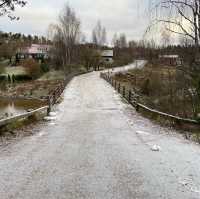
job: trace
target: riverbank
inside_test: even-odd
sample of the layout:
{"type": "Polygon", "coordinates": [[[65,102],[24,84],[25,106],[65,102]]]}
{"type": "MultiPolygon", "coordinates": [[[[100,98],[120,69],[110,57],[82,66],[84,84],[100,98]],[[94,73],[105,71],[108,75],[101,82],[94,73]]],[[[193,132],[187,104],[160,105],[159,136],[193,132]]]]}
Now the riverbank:
{"type": "MultiPolygon", "coordinates": [[[[47,97],[51,92],[53,90],[64,81],[70,82],[73,77],[86,73],[88,72],[80,70],[68,74],[64,79],[56,80],[54,79],[55,77],[49,78],[51,80],[46,80],[46,78],[30,82],[22,83],[18,85],[15,86],[15,89],[13,89],[13,94],[9,93],[6,94],[8,95],[1,96],[0,98],[1,100],[1,97],[5,99],[17,99],[22,100],[26,99],[27,100],[40,99],[42,103],[43,102],[46,102],[47,97]],[[31,95],[24,95],[25,90],[31,87],[35,88],[32,91],[31,95]],[[19,89],[21,93],[16,93],[19,95],[13,95],[17,89],[19,89]],[[43,89],[43,92],[40,91],[43,89]],[[38,82],[41,84],[37,84],[38,82]],[[36,84],[36,85],[32,85],[32,84],[36,84]],[[42,93],[42,95],[38,94],[42,93]]],[[[28,136],[33,134],[31,133],[33,128],[37,127],[38,122],[41,123],[45,123],[41,120],[45,117],[41,117],[37,115],[36,117],[27,118],[25,121],[20,121],[10,125],[6,128],[2,128],[0,131],[0,142],[5,142],[3,141],[9,142],[13,140],[18,139],[18,137],[23,137],[28,136]]],[[[2,144],[4,143],[0,143],[0,145],[2,144]]],[[[52,76],[52,71],[51,74],[52,76]]]]}
{"type": "Polygon", "coordinates": [[[63,71],[57,71],[53,70],[49,72],[48,72],[38,79],[31,81],[21,82],[6,85],[6,87],[2,88],[0,88],[0,99],[6,98],[9,99],[38,99],[45,100],[51,91],[58,87],[60,84],[64,82],[64,80],[72,77],[87,72],[84,70],[80,70],[74,71],[66,75],[65,76],[63,71]]]}

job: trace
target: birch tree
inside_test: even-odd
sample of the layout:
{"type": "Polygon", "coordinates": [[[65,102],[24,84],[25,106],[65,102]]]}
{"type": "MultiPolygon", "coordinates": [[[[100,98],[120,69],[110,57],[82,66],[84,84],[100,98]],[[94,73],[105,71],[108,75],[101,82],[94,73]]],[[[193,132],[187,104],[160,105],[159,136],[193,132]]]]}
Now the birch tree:
{"type": "Polygon", "coordinates": [[[98,21],[95,27],[92,32],[92,42],[98,46],[103,46],[105,45],[107,41],[107,37],[106,28],[102,26],[101,21],[98,21]]]}
{"type": "Polygon", "coordinates": [[[70,66],[73,61],[76,48],[76,46],[79,42],[80,38],[80,31],[81,23],[74,10],[67,4],[64,8],[59,17],[59,23],[50,27],[53,29],[53,33],[54,47],[56,52],[57,50],[58,58],[63,61],[61,62],[65,70],[67,65],[68,67],[69,72],[71,70],[71,66],[70,66]]]}

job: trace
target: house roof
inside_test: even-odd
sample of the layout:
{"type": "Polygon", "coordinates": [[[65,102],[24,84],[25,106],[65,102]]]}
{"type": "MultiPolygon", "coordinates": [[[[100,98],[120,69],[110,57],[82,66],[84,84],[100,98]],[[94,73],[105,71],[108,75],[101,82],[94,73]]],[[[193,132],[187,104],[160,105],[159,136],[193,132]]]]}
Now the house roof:
{"type": "Polygon", "coordinates": [[[35,54],[46,53],[50,50],[51,46],[49,45],[32,44],[30,47],[27,47],[20,49],[20,52],[30,54],[35,54]]]}
{"type": "Polygon", "coordinates": [[[160,55],[159,58],[179,58],[179,55],[174,55],[176,54],[172,55],[160,55]]]}
{"type": "Polygon", "coordinates": [[[101,56],[104,57],[113,57],[113,53],[114,55],[113,50],[104,50],[101,52],[101,56]]]}

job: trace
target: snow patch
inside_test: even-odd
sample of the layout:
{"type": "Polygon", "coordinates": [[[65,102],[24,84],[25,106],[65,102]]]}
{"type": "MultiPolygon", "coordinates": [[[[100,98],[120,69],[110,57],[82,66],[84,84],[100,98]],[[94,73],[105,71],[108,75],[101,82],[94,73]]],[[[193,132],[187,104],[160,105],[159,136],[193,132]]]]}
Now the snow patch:
{"type": "Polygon", "coordinates": [[[57,124],[53,122],[52,122],[48,124],[51,126],[55,126],[57,124]]]}
{"type": "Polygon", "coordinates": [[[50,112],[49,115],[50,117],[54,117],[58,114],[55,112],[50,112]]]}
{"type": "Polygon", "coordinates": [[[150,135],[150,133],[143,131],[136,131],[137,134],[146,135],[150,135]]]}
{"type": "Polygon", "coordinates": [[[41,137],[47,134],[47,133],[42,131],[37,135],[40,137],[41,137]]]}
{"type": "Polygon", "coordinates": [[[151,149],[153,151],[157,151],[157,152],[161,150],[161,147],[157,145],[153,145],[151,149]]]}
{"type": "Polygon", "coordinates": [[[48,116],[43,119],[46,121],[52,121],[58,119],[55,117],[48,116]]]}

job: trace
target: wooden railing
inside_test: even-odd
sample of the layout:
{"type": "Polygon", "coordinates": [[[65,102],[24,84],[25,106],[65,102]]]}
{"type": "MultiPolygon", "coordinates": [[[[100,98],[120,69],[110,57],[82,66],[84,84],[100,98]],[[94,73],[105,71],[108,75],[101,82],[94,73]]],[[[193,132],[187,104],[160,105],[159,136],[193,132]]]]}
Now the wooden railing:
{"type": "Polygon", "coordinates": [[[5,126],[12,123],[16,121],[18,121],[22,119],[25,119],[38,113],[44,112],[45,111],[46,113],[49,107],[47,106],[43,106],[45,107],[39,108],[38,109],[22,114],[7,118],[0,120],[0,127],[5,126]]]}
{"type": "Polygon", "coordinates": [[[54,90],[50,92],[47,98],[48,104],[48,114],[50,113],[53,105],[55,105],[58,99],[61,95],[63,92],[65,88],[65,84],[64,82],[62,83],[54,90]]]}
{"type": "Polygon", "coordinates": [[[74,76],[75,75],[71,75],[69,76],[53,90],[49,92],[49,94],[47,98],[48,108],[48,114],[50,113],[53,105],[55,105],[65,89],[66,86],[71,80],[74,76]]]}
{"type": "Polygon", "coordinates": [[[50,91],[48,96],[46,97],[47,103],[48,105],[32,111],[26,113],[11,117],[0,120],[0,127],[6,126],[7,125],[13,122],[23,119],[25,119],[38,113],[46,111],[46,112],[48,116],[52,109],[53,104],[54,105],[55,105],[62,94],[66,86],[71,80],[74,76],[78,75],[85,74],[85,72],[80,72],[76,74],[71,74],[67,76],[65,80],[57,86],[54,90],[50,91]]]}
{"type": "Polygon", "coordinates": [[[155,110],[148,107],[140,103],[139,102],[139,97],[136,93],[129,89],[128,89],[119,82],[118,82],[108,73],[102,73],[99,75],[115,88],[130,104],[136,108],[136,111],[138,111],[141,109],[149,113],[152,113],[168,119],[178,122],[193,124],[200,124],[198,121],[191,119],[182,118],[177,116],[172,115],[155,110]]]}

